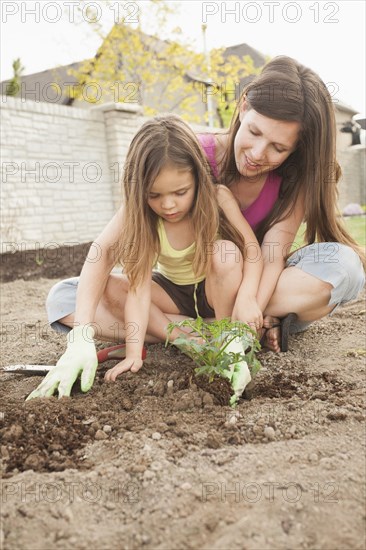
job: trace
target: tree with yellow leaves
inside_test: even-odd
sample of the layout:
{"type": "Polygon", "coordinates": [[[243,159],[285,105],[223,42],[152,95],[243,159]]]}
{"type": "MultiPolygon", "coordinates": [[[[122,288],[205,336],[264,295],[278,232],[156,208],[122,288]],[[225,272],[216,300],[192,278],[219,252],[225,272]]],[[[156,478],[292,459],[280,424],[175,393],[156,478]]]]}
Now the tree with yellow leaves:
{"type": "MultiPolygon", "coordinates": [[[[240,92],[238,88],[240,80],[244,77],[258,72],[249,56],[240,59],[236,56],[224,57],[224,48],[213,50],[207,55],[203,52],[196,52],[188,45],[180,41],[181,30],[177,27],[173,32],[174,40],[162,40],[155,34],[147,34],[142,31],[141,17],[137,17],[132,25],[127,17],[121,17],[105,37],[97,20],[90,23],[103,41],[94,58],[83,63],[79,70],[69,71],[77,78],[79,85],[73,89],[73,96],[76,100],[82,98],[82,87],[93,84],[99,91],[91,101],[98,103],[109,101],[142,104],[145,116],[153,115],[159,112],[175,112],[189,122],[204,123],[208,121],[207,95],[212,96],[213,114],[216,118],[215,125],[224,126],[227,122],[224,116],[230,105],[235,104],[240,92]]],[[[147,3],[132,2],[142,14],[150,19],[161,32],[165,28],[169,17],[178,7],[162,0],[153,0],[147,3]]],[[[89,13],[89,22],[94,20],[89,13]]]]}

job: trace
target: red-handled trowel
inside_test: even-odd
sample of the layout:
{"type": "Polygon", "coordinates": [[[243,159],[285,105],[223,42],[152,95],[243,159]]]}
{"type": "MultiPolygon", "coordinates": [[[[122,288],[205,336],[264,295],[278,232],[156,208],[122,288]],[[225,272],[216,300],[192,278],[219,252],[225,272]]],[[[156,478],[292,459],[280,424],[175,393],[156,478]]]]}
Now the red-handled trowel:
{"type": "MultiPolygon", "coordinates": [[[[14,373],[32,375],[44,375],[48,373],[53,367],[53,365],[43,365],[20,364],[16,365],[11,365],[2,367],[2,371],[6,373],[14,373]]],[[[126,354],[126,344],[122,344],[106,348],[105,348],[97,352],[98,364],[102,363],[109,360],[119,360],[125,358],[126,354]]],[[[142,359],[144,360],[146,357],[146,350],[147,349],[143,348],[142,353],[142,359]]]]}

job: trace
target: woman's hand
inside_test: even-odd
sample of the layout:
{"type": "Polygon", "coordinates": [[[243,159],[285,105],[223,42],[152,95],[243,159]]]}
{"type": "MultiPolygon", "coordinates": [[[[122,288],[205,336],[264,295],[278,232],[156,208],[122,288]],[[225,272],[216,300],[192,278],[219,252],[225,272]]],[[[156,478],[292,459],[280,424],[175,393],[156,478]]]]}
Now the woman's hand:
{"type": "Polygon", "coordinates": [[[259,332],[263,325],[263,316],[255,297],[246,297],[245,300],[241,299],[239,303],[237,302],[235,303],[232,315],[232,321],[240,321],[247,324],[255,331],[259,332]]]}
{"type": "Polygon", "coordinates": [[[117,376],[125,372],[130,371],[135,373],[139,371],[143,364],[143,360],[139,357],[127,357],[112,368],[107,371],[104,378],[107,382],[116,381],[117,376]]]}

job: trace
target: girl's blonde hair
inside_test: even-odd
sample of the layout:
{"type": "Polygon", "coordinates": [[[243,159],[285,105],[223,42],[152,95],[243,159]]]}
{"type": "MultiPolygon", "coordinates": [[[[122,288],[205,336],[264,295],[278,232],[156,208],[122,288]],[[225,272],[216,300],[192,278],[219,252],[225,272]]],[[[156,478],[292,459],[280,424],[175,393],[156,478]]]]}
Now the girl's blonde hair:
{"type": "Polygon", "coordinates": [[[124,169],[122,189],[124,206],[124,222],[118,247],[118,256],[133,290],[145,278],[151,269],[160,251],[160,247],[157,228],[159,216],[148,206],[148,193],[162,169],[172,166],[191,171],[195,182],[195,196],[191,212],[191,217],[195,238],[195,253],[192,266],[196,275],[204,274],[210,267],[210,252],[219,232],[221,237],[233,240],[244,254],[244,241],[242,236],[228,221],[218,206],[215,187],[212,181],[208,162],[192,129],[179,117],[172,114],[153,117],[144,124],[133,138],[128,151],[124,169]]]}
{"type": "Polygon", "coordinates": [[[229,145],[220,167],[221,181],[229,187],[240,178],[235,161],[234,148],[234,140],[241,123],[239,117],[240,107],[245,99],[248,106],[264,116],[280,121],[298,121],[301,126],[298,144],[295,151],[275,171],[283,177],[279,197],[273,209],[256,228],[256,236],[261,244],[267,231],[276,223],[286,218],[292,211],[301,190],[305,193],[305,216],[306,228],[305,239],[308,245],[315,242],[338,242],[351,246],[365,262],[365,256],[362,250],[348,233],[339,218],[337,207],[338,192],[337,185],[341,175],[341,170],[336,158],[336,125],[332,99],[325,84],[316,73],[291,58],[284,56],[278,56],[266,64],[261,73],[246,86],[236,108],[229,131],[229,145]]]}

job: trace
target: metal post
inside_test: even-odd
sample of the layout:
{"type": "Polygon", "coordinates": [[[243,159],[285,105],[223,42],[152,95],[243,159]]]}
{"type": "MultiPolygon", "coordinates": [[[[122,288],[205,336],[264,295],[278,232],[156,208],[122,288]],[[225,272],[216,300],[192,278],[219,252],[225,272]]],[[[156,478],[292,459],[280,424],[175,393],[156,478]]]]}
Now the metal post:
{"type": "MultiPolygon", "coordinates": [[[[211,69],[209,52],[208,52],[206,44],[206,33],[207,25],[202,23],[203,46],[203,50],[205,57],[206,61],[207,73],[207,80],[210,81],[210,77],[211,69]]],[[[212,96],[209,94],[207,94],[207,100],[208,122],[208,127],[214,127],[213,109],[213,105],[212,96]]],[[[207,86],[206,91],[207,93],[207,86]]]]}

